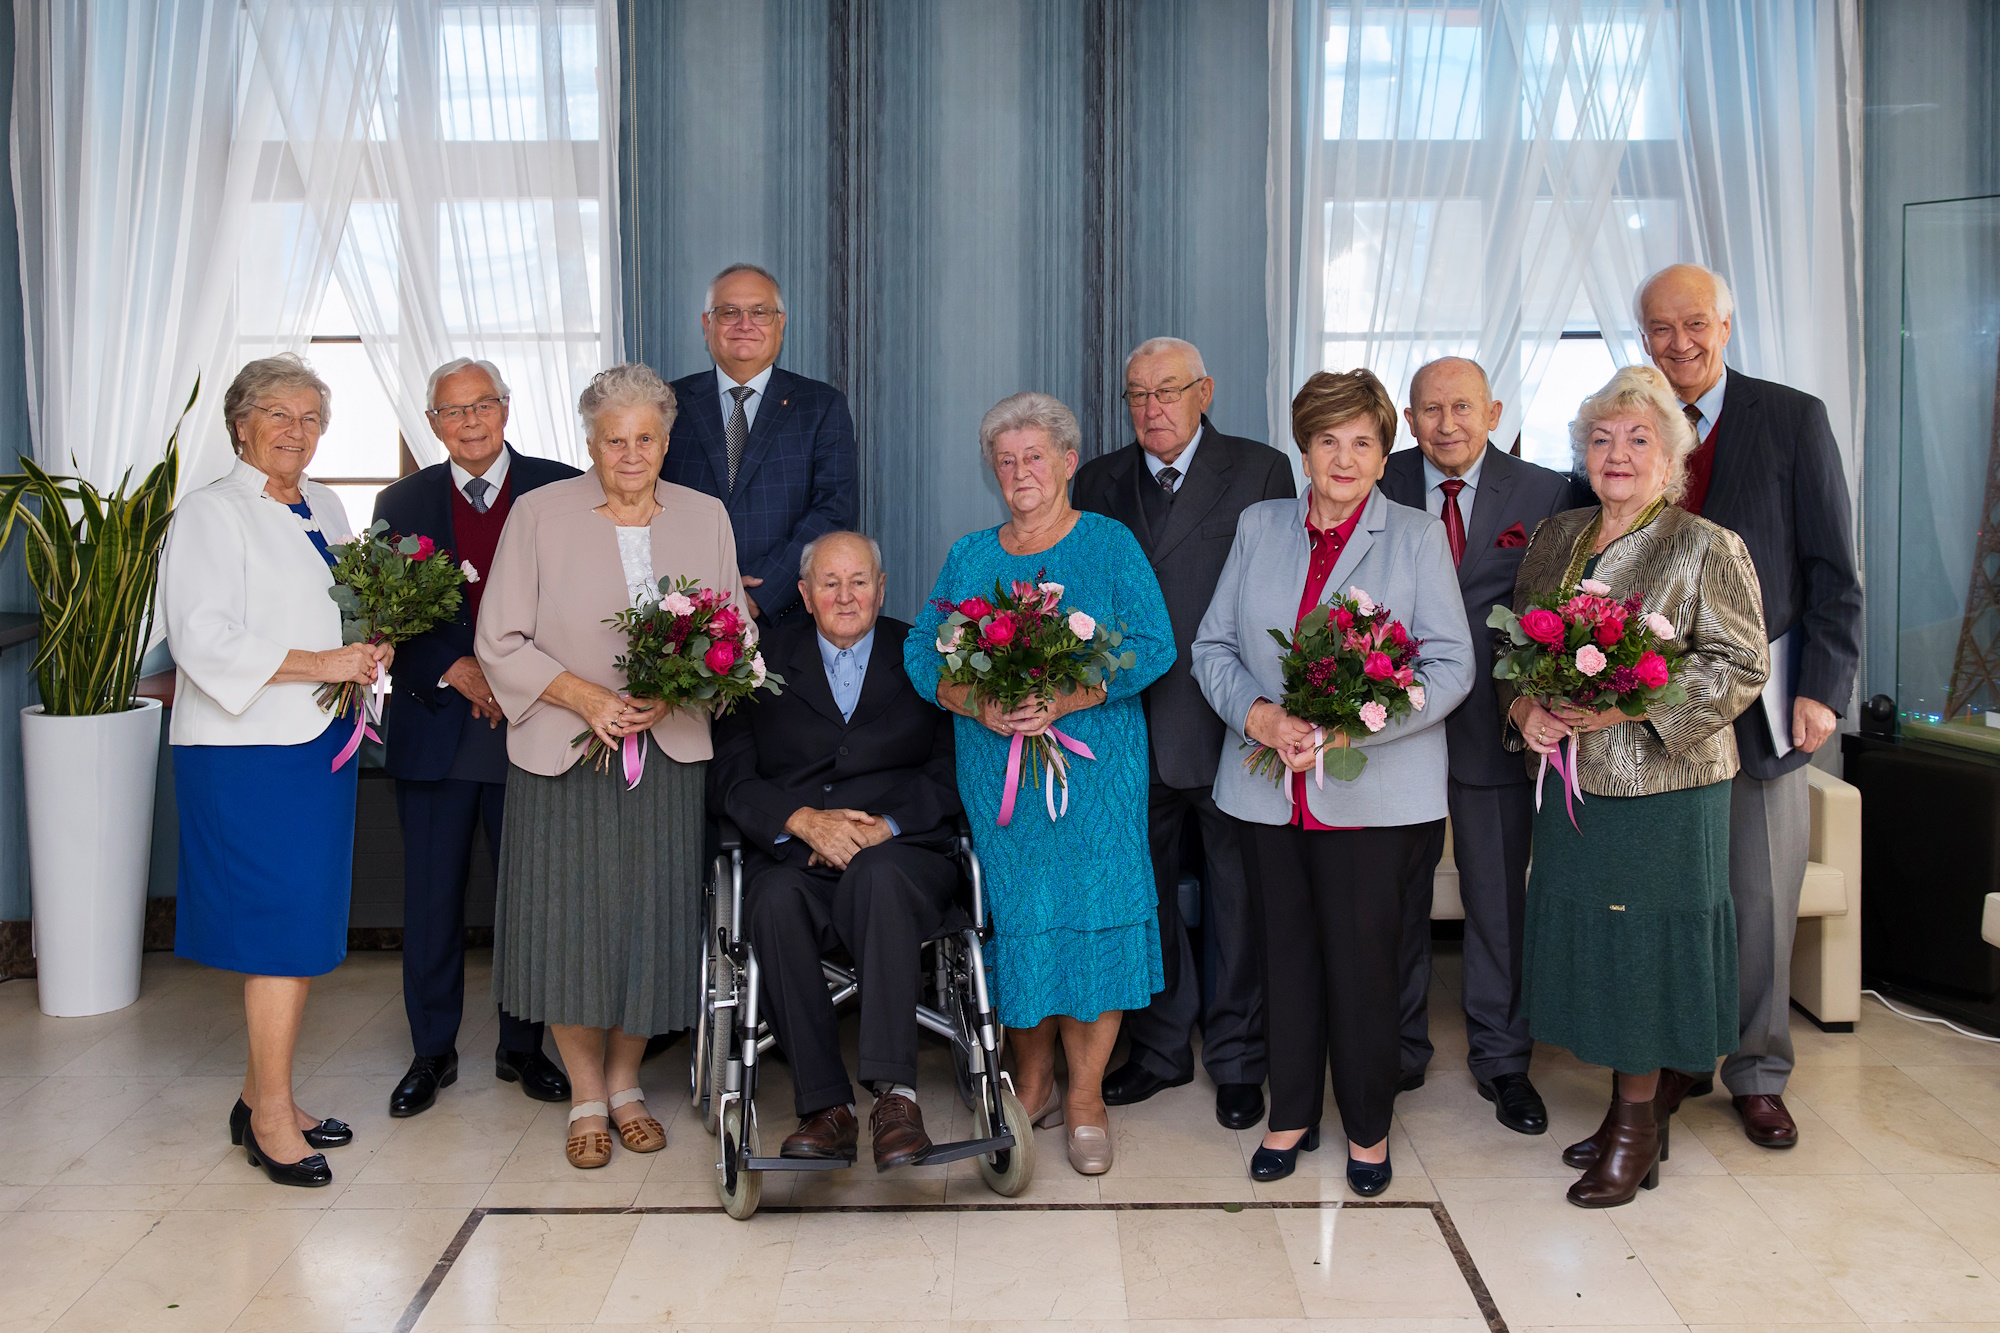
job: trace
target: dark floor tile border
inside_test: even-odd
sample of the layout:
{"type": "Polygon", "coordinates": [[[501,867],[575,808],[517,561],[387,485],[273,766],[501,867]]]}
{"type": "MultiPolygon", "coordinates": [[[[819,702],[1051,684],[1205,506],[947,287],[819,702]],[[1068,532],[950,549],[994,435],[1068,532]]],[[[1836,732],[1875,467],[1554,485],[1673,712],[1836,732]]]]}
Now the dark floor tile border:
{"type": "MultiPolygon", "coordinates": [[[[1227,1202],[1143,1202],[1012,1204],[989,1201],[927,1204],[772,1205],[758,1211],[775,1214],[852,1213],[1052,1212],[1149,1211],[1339,1210],[1422,1209],[1430,1211],[1491,1333],[1508,1333],[1508,1326],[1442,1201],[1268,1201],[1227,1202]]],[[[723,1215],[714,1205],[685,1206],[533,1206],[477,1207],[472,1209],[395,1326],[395,1333],[410,1333],[487,1216],[632,1215],[723,1215]]]]}

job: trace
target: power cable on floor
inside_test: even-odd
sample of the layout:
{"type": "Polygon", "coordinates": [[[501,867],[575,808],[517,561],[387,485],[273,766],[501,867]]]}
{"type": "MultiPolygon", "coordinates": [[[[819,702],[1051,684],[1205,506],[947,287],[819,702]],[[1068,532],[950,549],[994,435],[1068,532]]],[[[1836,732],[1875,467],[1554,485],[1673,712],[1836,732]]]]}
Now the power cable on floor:
{"type": "Polygon", "coordinates": [[[1861,994],[1872,997],[1893,1013],[1906,1019],[1921,1023],[1942,1025],[1962,1036],[1985,1043],[2000,1044],[2000,1038],[1970,1030],[1941,1017],[1928,1016],[1900,1008],[1874,989],[1862,989],[1861,994]]]}

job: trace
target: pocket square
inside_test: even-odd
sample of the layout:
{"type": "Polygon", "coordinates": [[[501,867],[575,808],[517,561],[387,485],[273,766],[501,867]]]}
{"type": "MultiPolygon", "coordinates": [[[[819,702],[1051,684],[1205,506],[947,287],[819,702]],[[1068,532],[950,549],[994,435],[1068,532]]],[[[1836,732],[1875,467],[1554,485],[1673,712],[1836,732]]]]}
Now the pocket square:
{"type": "Polygon", "coordinates": [[[1496,542],[1496,548],[1514,548],[1525,547],[1528,543],[1528,537],[1521,523],[1517,522],[1502,532],[1496,542]]]}

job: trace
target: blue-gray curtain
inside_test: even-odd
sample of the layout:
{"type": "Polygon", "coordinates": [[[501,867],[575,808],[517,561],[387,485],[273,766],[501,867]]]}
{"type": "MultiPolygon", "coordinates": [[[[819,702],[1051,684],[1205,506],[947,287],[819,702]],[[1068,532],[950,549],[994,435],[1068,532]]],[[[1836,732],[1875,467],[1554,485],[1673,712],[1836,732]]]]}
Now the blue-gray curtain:
{"type": "MultiPolygon", "coordinates": [[[[0,920],[19,921],[31,915],[19,716],[21,709],[40,702],[29,667],[36,646],[31,643],[0,653],[0,920]]],[[[18,472],[18,458],[32,451],[27,396],[23,310],[16,220],[10,194],[8,206],[0,210],[0,474],[18,472]]],[[[0,611],[34,611],[36,606],[18,539],[0,562],[0,611]]],[[[11,105],[14,61],[14,23],[12,6],[0,5],[0,106],[11,105]]],[[[0,136],[0,180],[11,181],[10,145],[0,136]]]]}
{"type": "Polygon", "coordinates": [[[1266,44],[1263,6],[1229,1],[805,0],[724,5],[677,0],[621,7],[624,82],[621,195],[629,353],[672,377],[707,365],[697,318],[706,282],[725,263],[749,259],[780,274],[789,314],[783,365],[845,389],[855,412],[863,459],[862,523],[886,548],[892,614],[913,616],[953,539],[1005,517],[976,447],[978,418],[1000,397],[1030,387],[1060,396],[1083,421],[1086,457],[1130,441],[1119,393],[1125,352],[1151,335],[1184,336],[1201,347],[1219,389],[1213,418],[1220,429],[1262,438],[1266,337],[1263,307],[1266,44]]]}

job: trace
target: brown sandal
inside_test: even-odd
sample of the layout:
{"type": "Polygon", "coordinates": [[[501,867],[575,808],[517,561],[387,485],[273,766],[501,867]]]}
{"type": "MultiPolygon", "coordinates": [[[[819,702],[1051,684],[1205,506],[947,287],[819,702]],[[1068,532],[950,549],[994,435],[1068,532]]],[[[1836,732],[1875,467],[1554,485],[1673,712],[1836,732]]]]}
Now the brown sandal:
{"type": "MultiPolygon", "coordinates": [[[[612,1150],[610,1133],[604,1130],[571,1131],[566,1143],[566,1158],[573,1167],[580,1169],[600,1168],[608,1164],[612,1150]]],[[[595,1117],[609,1118],[609,1109],[603,1101],[592,1101],[576,1105],[569,1114],[568,1121],[572,1126],[580,1119],[595,1117]]]]}
{"type": "MultiPolygon", "coordinates": [[[[638,1153],[651,1153],[660,1151],[667,1145],[664,1127],[655,1119],[648,1115],[623,1123],[613,1122],[626,1149],[638,1153]]],[[[609,1104],[611,1111],[634,1102],[643,1105],[644,1094],[640,1088],[635,1087],[612,1094],[609,1104]]]]}

